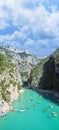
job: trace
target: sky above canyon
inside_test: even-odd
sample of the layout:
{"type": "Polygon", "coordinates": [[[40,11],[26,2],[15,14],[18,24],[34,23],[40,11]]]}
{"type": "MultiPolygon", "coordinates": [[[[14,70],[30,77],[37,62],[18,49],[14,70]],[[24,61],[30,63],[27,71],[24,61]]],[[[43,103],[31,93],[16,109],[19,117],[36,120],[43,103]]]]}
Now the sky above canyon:
{"type": "Polygon", "coordinates": [[[47,56],[52,53],[55,49],[59,47],[59,0],[0,0],[0,45],[9,45],[16,48],[20,49],[24,49],[27,50],[32,53],[38,55],[42,55],[47,56]]]}

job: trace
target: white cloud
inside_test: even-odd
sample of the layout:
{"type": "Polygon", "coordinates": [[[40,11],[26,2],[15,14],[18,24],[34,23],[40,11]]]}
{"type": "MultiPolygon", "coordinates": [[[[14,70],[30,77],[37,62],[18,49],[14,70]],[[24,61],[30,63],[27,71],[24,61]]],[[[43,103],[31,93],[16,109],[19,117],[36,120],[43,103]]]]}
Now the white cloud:
{"type": "Polygon", "coordinates": [[[29,46],[34,46],[35,44],[35,40],[30,39],[26,39],[28,40],[24,43],[24,46],[31,47],[29,46]]]}
{"type": "MultiPolygon", "coordinates": [[[[17,39],[21,40],[19,39],[25,40],[24,43],[24,47],[30,48],[32,47],[36,49],[43,47],[49,48],[51,45],[55,47],[55,46],[59,46],[59,11],[56,6],[50,5],[47,10],[45,4],[47,4],[48,3],[49,5],[49,0],[44,1],[44,0],[16,0],[18,1],[14,0],[0,0],[0,30],[3,29],[4,29],[10,26],[13,25],[12,27],[12,29],[14,25],[15,26],[19,29],[17,30],[15,30],[12,35],[8,34],[3,36],[2,34],[0,37],[0,42],[4,42],[8,41],[15,42],[16,44],[16,39],[17,39]],[[32,34],[34,38],[32,40],[32,34]],[[48,10],[49,8],[50,10],[50,11],[48,10]],[[11,25],[10,24],[11,21],[11,25]]],[[[20,41],[20,43],[17,44],[21,44],[19,45],[22,46],[20,41]]]]}
{"type": "Polygon", "coordinates": [[[0,43],[2,43],[9,40],[10,37],[8,33],[7,35],[2,36],[4,35],[0,35],[0,43]]]}
{"type": "Polygon", "coordinates": [[[52,8],[52,12],[51,13],[47,10],[46,10],[45,6],[44,6],[41,4],[40,3],[44,2],[44,0],[40,0],[36,1],[36,0],[35,1],[33,0],[29,1],[31,0],[24,0],[26,1],[22,0],[17,0],[17,3],[16,0],[1,0],[0,5],[1,11],[0,16],[3,21],[5,21],[5,25],[7,26],[8,19],[12,21],[14,25],[18,25],[16,26],[22,25],[24,26],[29,25],[31,26],[34,32],[39,30],[40,29],[47,29],[47,27],[50,31],[52,29],[50,28],[55,29],[57,25],[55,24],[58,24],[59,20],[59,11],[57,10],[56,9],[53,5],[51,8],[52,8]],[[28,8],[26,7],[31,5],[27,5],[30,4],[30,3],[33,4],[39,3],[34,9],[30,8],[28,8]],[[23,6],[25,5],[28,4],[26,5],[28,6],[23,6]]]}
{"type": "Polygon", "coordinates": [[[13,40],[18,38],[21,39],[25,39],[26,38],[25,34],[19,31],[15,31],[11,36],[10,34],[10,40],[13,40]]]}

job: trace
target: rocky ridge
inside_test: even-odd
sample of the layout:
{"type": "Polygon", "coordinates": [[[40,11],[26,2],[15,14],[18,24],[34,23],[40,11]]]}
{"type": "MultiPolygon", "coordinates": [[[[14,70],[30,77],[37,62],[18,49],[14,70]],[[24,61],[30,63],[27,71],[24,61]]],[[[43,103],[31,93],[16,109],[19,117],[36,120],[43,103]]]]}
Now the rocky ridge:
{"type": "Polygon", "coordinates": [[[13,51],[9,50],[8,49],[4,47],[0,47],[0,114],[3,113],[4,110],[8,112],[8,111],[12,109],[11,102],[17,99],[19,95],[20,92],[24,92],[20,90],[22,90],[22,88],[23,82],[27,81],[30,75],[31,71],[35,65],[39,62],[40,62],[40,58],[39,60],[36,56],[32,56],[31,54],[27,54],[26,52],[17,53],[13,51]],[[25,57],[24,55],[25,53],[25,57]]]}

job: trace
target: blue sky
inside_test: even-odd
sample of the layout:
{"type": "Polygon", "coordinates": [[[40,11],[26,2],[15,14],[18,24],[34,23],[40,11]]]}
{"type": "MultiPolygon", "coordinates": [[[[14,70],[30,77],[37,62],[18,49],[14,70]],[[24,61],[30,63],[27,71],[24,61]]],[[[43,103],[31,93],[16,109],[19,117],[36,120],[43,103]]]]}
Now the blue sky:
{"type": "Polygon", "coordinates": [[[10,45],[16,48],[23,49],[25,49],[34,54],[39,55],[43,55],[47,56],[52,53],[55,49],[59,47],[59,0],[16,0],[0,0],[0,45],[10,45]]]}

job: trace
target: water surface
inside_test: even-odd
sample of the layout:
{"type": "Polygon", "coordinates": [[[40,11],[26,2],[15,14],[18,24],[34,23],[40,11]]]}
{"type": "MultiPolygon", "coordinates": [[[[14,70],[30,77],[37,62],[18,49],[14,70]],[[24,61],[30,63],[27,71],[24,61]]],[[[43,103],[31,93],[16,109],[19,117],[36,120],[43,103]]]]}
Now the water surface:
{"type": "MultiPolygon", "coordinates": [[[[45,98],[42,96],[38,94],[34,91],[26,89],[24,90],[24,94],[20,96],[19,96],[18,100],[13,103],[14,110],[15,109],[19,109],[17,110],[16,110],[7,114],[7,115],[1,118],[0,119],[0,130],[59,130],[59,107],[55,102],[54,104],[51,100],[47,100],[47,98],[45,98]],[[52,114],[50,113],[55,112],[57,113],[57,117],[52,116],[52,114]],[[18,111],[22,109],[26,109],[25,110],[24,112],[20,112],[18,111]],[[54,108],[50,108],[50,105],[54,106],[52,107],[54,108]],[[51,117],[48,116],[51,115],[51,117]]],[[[47,96],[49,96],[48,94],[47,96]]],[[[57,100],[56,98],[55,100],[57,100]]],[[[52,97],[53,99],[53,96],[52,97]]]]}

